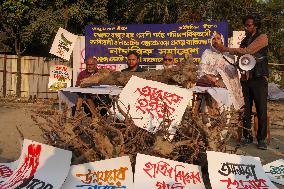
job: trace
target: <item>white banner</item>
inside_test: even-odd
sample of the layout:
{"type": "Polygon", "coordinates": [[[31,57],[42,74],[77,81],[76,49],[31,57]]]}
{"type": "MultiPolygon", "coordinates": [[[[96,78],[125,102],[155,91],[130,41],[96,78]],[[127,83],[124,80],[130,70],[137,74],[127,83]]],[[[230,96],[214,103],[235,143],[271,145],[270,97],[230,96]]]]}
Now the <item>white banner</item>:
{"type": "Polygon", "coordinates": [[[63,65],[52,65],[50,68],[50,74],[49,78],[48,89],[52,91],[57,91],[63,88],[66,88],[71,86],[72,73],[72,69],[70,67],[63,65]]]}
{"type": "Polygon", "coordinates": [[[199,166],[184,163],[166,159],[142,154],[137,154],[135,169],[134,182],[135,189],[171,189],[178,188],[183,189],[181,188],[188,189],[205,189],[205,187],[202,179],[201,170],[199,166]]]}
{"type": "Polygon", "coordinates": [[[69,174],[62,188],[63,189],[81,188],[84,189],[97,189],[101,188],[110,189],[133,189],[133,175],[130,160],[128,156],[121,157],[94,162],[77,165],[71,166],[69,174]]]}
{"type": "Polygon", "coordinates": [[[279,184],[284,185],[284,161],[283,159],[279,159],[279,160],[274,161],[263,166],[265,172],[271,180],[272,181],[279,184]]]}
{"type": "Polygon", "coordinates": [[[50,53],[55,55],[59,57],[68,61],[69,61],[70,57],[71,54],[77,40],[78,36],[73,34],[62,28],[59,28],[59,29],[56,35],[51,48],[50,51],[50,53]]]}
{"type": "Polygon", "coordinates": [[[265,173],[262,166],[259,157],[244,156],[211,151],[207,151],[208,169],[210,181],[211,185],[213,189],[229,189],[227,188],[234,189],[249,188],[270,189],[278,189],[272,183],[265,173]]]}
{"type": "Polygon", "coordinates": [[[73,52],[73,86],[77,85],[76,84],[77,77],[79,73],[85,69],[85,63],[84,65],[85,57],[85,37],[83,36],[79,36],[77,39],[73,52]]]}
{"type": "Polygon", "coordinates": [[[169,133],[174,134],[178,125],[179,125],[185,110],[187,106],[192,98],[192,92],[186,89],[177,86],[169,85],[154,81],[144,79],[134,76],[133,75],[120,94],[119,99],[119,104],[124,112],[128,112],[127,108],[130,107],[129,112],[130,116],[132,117],[135,124],[136,125],[150,132],[156,132],[164,120],[166,126],[169,126],[169,133]]]}
{"type": "MultiPolygon", "coordinates": [[[[15,162],[9,168],[6,163],[5,172],[5,178],[0,181],[0,189],[29,188],[59,189],[62,185],[66,178],[68,174],[71,162],[72,152],[64,150],[40,143],[25,139],[23,145],[22,152],[20,158],[15,162]]],[[[4,167],[0,164],[0,169],[4,167]]]]}

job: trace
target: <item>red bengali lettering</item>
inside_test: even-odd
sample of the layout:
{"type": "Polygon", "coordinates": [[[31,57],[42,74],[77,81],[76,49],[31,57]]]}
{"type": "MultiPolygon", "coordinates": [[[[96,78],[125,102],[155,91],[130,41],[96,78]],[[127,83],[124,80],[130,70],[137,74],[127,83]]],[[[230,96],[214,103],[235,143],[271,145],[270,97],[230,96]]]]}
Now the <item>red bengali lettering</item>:
{"type": "Polygon", "coordinates": [[[167,177],[172,178],[172,173],[173,169],[167,162],[161,161],[157,163],[158,167],[157,165],[157,175],[159,171],[160,173],[164,174],[163,175],[167,177]]]}
{"type": "Polygon", "coordinates": [[[38,167],[40,162],[39,161],[40,156],[41,152],[41,145],[37,144],[30,144],[28,147],[28,154],[25,154],[24,157],[24,161],[22,164],[14,173],[8,180],[1,184],[0,185],[0,189],[8,189],[16,186],[27,180],[33,176],[37,170],[38,167]]]}
{"type": "MultiPolygon", "coordinates": [[[[200,172],[192,172],[194,171],[189,172],[185,171],[188,170],[182,165],[175,165],[174,167],[169,164],[168,163],[163,161],[160,161],[154,164],[150,162],[145,163],[145,167],[143,169],[146,174],[151,178],[156,178],[156,175],[160,174],[168,178],[173,178],[173,175],[172,175],[174,172],[174,181],[177,183],[181,183],[184,185],[191,184],[191,183],[195,185],[195,184],[203,182],[201,180],[200,172]]],[[[163,187],[165,185],[161,185],[162,189],[163,187]]]]}
{"type": "Polygon", "coordinates": [[[153,164],[149,162],[148,161],[145,165],[145,168],[143,168],[144,172],[149,176],[151,177],[149,178],[155,178],[156,176],[156,164],[153,164]],[[151,171],[153,172],[150,172],[151,171]]]}
{"type": "Polygon", "coordinates": [[[226,182],[227,184],[227,188],[232,188],[232,186],[237,189],[269,189],[269,187],[266,183],[266,180],[262,179],[254,180],[233,180],[233,181],[229,178],[226,180],[219,180],[222,182],[226,182]]]}
{"type": "Polygon", "coordinates": [[[140,95],[135,104],[136,110],[141,112],[144,114],[148,112],[151,116],[153,120],[157,116],[159,120],[160,119],[166,118],[171,116],[175,110],[174,106],[181,101],[182,97],[172,93],[162,91],[164,90],[159,90],[156,88],[152,88],[148,86],[146,86],[142,88],[136,88],[138,89],[134,92],[138,91],[140,95]]]}
{"type": "Polygon", "coordinates": [[[13,174],[13,171],[8,167],[4,165],[0,165],[0,177],[4,178],[9,177],[13,174]]]}
{"type": "Polygon", "coordinates": [[[183,189],[186,187],[180,183],[177,183],[169,184],[164,181],[161,182],[157,181],[156,185],[157,189],[183,189]]]}

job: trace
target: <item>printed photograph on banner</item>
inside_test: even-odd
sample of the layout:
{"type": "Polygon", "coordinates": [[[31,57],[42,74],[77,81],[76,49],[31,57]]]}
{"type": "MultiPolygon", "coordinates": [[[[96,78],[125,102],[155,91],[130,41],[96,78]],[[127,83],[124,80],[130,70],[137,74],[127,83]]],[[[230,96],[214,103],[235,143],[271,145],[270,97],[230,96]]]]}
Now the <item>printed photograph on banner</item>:
{"type": "Polygon", "coordinates": [[[56,35],[51,48],[50,51],[50,53],[68,61],[69,61],[70,57],[76,42],[78,36],[73,34],[62,28],[59,28],[59,29],[56,35]]]}
{"type": "Polygon", "coordinates": [[[72,68],[69,67],[64,65],[54,65],[50,67],[50,74],[49,78],[48,89],[51,91],[57,91],[63,88],[66,88],[71,86],[72,72],[72,68]]]}
{"type": "Polygon", "coordinates": [[[134,180],[134,185],[135,189],[173,189],[177,188],[192,189],[205,189],[205,187],[202,178],[201,170],[200,166],[189,164],[157,157],[141,154],[137,154],[135,169],[134,180]]]}
{"type": "Polygon", "coordinates": [[[223,153],[221,152],[207,151],[208,170],[211,186],[212,188],[221,189],[229,189],[227,188],[234,189],[252,188],[267,189],[277,189],[277,187],[273,184],[265,173],[260,161],[260,158],[256,157],[248,156],[244,156],[240,155],[223,153]]]}
{"type": "Polygon", "coordinates": [[[160,129],[161,124],[163,124],[167,127],[170,134],[174,134],[178,125],[179,125],[185,110],[187,106],[192,98],[192,91],[177,86],[169,85],[154,81],[143,79],[136,76],[132,76],[125,87],[123,89],[119,96],[119,104],[124,112],[129,112],[129,114],[132,118],[135,124],[135,125],[148,131],[154,133],[160,129]]]}
{"type": "Polygon", "coordinates": [[[127,156],[120,157],[104,160],[71,166],[69,174],[64,184],[61,189],[73,189],[77,188],[86,189],[97,189],[101,188],[101,189],[105,188],[112,189],[133,189],[133,175],[130,160],[131,159],[127,156]]]}
{"type": "Polygon", "coordinates": [[[267,174],[271,181],[282,185],[284,186],[284,161],[283,159],[279,159],[279,160],[274,161],[263,166],[264,169],[266,174],[267,174]]]}
{"type": "Polygon", "coordinates": [[[16,161],[17,165],[14,163],[13,168],[8,169],[7,166],[0,166],[0,173],[2,178],[6,178],[1,180],[0,185],[0,189],[13,189],[15,188],[20,189],[31,188],[39,187],[49,189],[60,189],[68,174],[70,167],[71,162],[72,152],[64,150],[47,145],[43,144],[33,141],[25,139],[24,141],[20,158],[16,161]]]}

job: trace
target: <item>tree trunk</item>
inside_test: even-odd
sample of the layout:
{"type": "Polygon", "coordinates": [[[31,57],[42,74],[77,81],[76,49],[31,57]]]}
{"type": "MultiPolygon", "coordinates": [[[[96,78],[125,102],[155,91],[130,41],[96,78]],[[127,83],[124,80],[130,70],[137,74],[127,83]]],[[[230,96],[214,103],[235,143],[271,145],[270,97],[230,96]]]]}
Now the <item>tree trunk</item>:
{"type": "Polygon", "coordinates": [[[7,56],[5,53],[4,58],[4,62],[3,77],[3,96],[6,97],[7,93],[7,56]]]}
{"type": "Polygon", "coordinates": [[[17,53],[17,67],[16,82],[16,95],[19,99],[21,96],[21,79],[22,81],[21,74],[21,53],[17,53]]]}

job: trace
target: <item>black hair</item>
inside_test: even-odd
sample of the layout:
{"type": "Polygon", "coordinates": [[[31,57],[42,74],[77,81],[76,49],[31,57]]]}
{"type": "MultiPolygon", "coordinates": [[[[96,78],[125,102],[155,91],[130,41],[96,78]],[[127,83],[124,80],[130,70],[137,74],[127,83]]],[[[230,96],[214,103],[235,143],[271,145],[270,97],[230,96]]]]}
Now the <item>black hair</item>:
{"type": "Polygon", "coordinates": [[[85,58],[84,63],[86,64],[89,59],[92,59],[96,61],[94,62],[97,62],[97,58],[94,56],[90,56],[87,58],[85,58]]]}
{"type": "Polygon", "coordinates": [[[245,23],[248,19],[252,19],[254,24],[257,28],[259,30],[261,27],[261,19],[259,15],[255,13],[251,13],[253,14],[246,15],[242,20],[244,26],[245,24],[245,23]]]}
{"type": "Polygon", "coordinates": [[[138,60],[139,58],[139,54],[135,51],[129,51],[127,55],[128,58],[129,55],[133,55],[132,54],[136,56],[138,60]]]}

